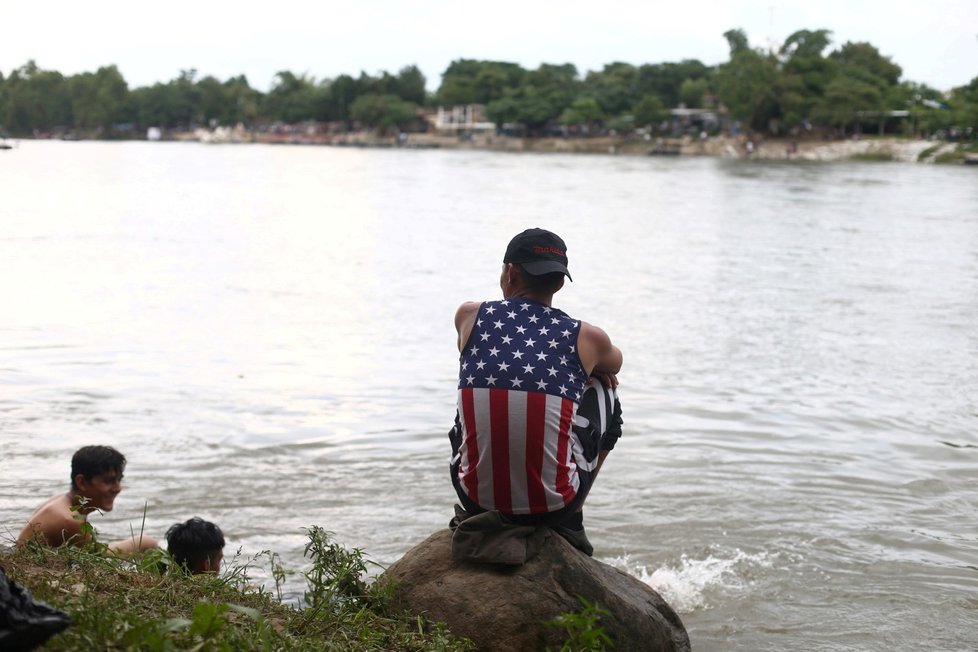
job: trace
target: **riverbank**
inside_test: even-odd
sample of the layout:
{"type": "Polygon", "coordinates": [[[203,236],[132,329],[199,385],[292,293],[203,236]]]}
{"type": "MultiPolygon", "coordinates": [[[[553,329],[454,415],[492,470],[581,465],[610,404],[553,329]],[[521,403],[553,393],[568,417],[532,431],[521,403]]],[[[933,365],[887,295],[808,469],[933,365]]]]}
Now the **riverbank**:
{"type": "MultiPolygon", "coordinates": [[[[251,131],[240,126],[236,128],[219,127],[211,130],[199,128],[192,131],[172,131],[158,139],[165,142],[195,142],[207,144],[257,144],[323,146],[362,148],[480,150],[512,152],[594,154],[637,156],[705,156],[728,159],[796,161],[888,161],[931,164],[978,164],[978,142],[962,142],[870,136],[835,140],[717,136],[706,137],[652,138],[638,136],[548,137],[527,138],[492,134],[455,135],[434,133],[407,133],[396,136],[380,135],[370,131],[330,133],[292,128],[269,131],[251,131]]],[[[87,140],[82,137],[68,140],[87,140]]]]}
{"type": "Polygon", "coordinates": [[[978,144],[874,136],[834,140],[804,140],[785,138],[756,138],[721,136],[698,138],[688,136],[680,138],[656,139],[632,136],[562,137],[527,138],[482,134],[461,137],[434,133],[412,133],[399,136],[379,136],[371,132],[332,134],[293,132],[250,132],[225,128],[212,131],[202,130],[173,136],[179,140],[192,140],[214,144],[237,143],[320,145],[347,147],[441,149],[466,149],[515,152],[608,154],[641,156],[650,155],[707,156],[732,159],[819,161],[835,161],[858,160],[958,164],[963,163],[967,154],[978,151],[978,144]]]}
{"type": "Polygon", "coordinates": [[[162,550],[154,550],[132,560],[119,559],[100,550],[36,547],[0,554],[0,564],[9,578],[28,590],[34,598],[70,615],[71,626],[47,640],[44,650],[118,649],[273,650],[349,650],[462,651],[471,649],[469,642],[452,636],[443,626],[392,608],[389,589],[381,583],[365,584],[360,573],[366,568],[358,550],[350,552],[330,542],[328,533],[313,527],[307,552],[313,568],[303,574],[307,581],[304,609],[282,603],[277,584],[287,572],[273,553],[264,552],[251,559],[232,558],[221,575],[186,576],[162,550]],[[277,582],[274,590],[254,586],[249,576],[256,568],[269,569],[277,582]]]}
{"type": "Polygon", "coordinates": [[[462,147],[514,151],[619,154],[623,155],[704,156],[731,159],[818,161],[866,160],[923,163],[962,163],[966,151],[974,151],[957,143],[893,138],[869,138],[828,141],[819,140],[765,139],[749,140],[742,137],[726,137],[668,139],[650,141],[609,137],[570,139],[553,138],[519,139],[488,137],[481,142],[460,145],[462,147]]]}

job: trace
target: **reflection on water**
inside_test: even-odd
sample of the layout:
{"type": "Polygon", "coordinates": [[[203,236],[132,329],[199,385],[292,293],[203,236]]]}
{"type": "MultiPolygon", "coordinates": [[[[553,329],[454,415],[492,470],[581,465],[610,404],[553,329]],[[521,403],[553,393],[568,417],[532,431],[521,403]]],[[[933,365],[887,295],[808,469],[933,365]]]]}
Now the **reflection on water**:
{"type": "Polygon", "coordinates": [[[1,537],[12,538],[39,498],[64,486],[71,452],[88,442],[117,445],[131,460],[116,511],[95,521],[106,536],[123,535],[147,502],[151,534],[194,514],[216,521],[243,556],[274,549],[292,569],[302,569],[303,527],[319,524],[381,563],[390,563],[449,519],[454,496],[447,479],[447,430],[453,410],[456,354],[451,316],[461,300],[496,297],[501,251],[512,234],[530,225],[552,228],[567,239],[575,280],[558,295],[560,308],[604,327],[624,351],[625,434],[589,501],[587,520],[597,556],[654,585],[681,611],[698,650],[917,649],[940,621],[939,649],[967,649],[973,643],[978,443],[975,433],[978,342],[978,183],[966,168],[879,164],[781,164],[711,160],[241,146],[29,142],[3,161],[3,228],[0,232],[0,451],[6,471],[0,481],[1,537]]]}

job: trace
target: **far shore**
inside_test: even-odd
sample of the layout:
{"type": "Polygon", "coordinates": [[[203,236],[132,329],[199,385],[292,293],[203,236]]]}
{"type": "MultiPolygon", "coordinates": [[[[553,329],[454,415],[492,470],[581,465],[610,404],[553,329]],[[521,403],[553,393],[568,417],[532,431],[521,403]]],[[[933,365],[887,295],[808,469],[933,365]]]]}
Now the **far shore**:
{"type": "Polygon", "coordinates": [[[851,160],[929,163],[963,163],[977,145],[964,143],[885,136],[861,136],[835,140],[733,136],[662,138],[633,136],[555,137],[516,137],[491,134],[459,135],[430,133],[409,133],[398,136],[382,136],[372,132],[358,132],[338,134],[304,133],[300,130],[284,133],[260,133],[220,128],[212,131],[202,130],[174,135],[175,139],[214,143],[248,143],[318,145],[355,147],[467,149],[516,152],[678,156],[708,156],[732,159],[819,161],[840,161],[851,160]]]}
{"type": "Polygon", "coordinates": [[[475,150],[515,152],[564,153],[670,157],[707,156],[716,158],[791,161],[887,161],[948,164],[978,163],[978,143],[866,135],[835,139],[749,136],[657,137],[622,135],[547,137],[518,137],[484,133],[468,135],[429,133],[405,133],[397,135],[382,135],[367,131],[343,133],[306,132],[300,128],[290,128],[277,131],[257,131],[219,127],[213,130],[201,129],[161,134],[160,142],[197,142],[211,144],[260,144],[382,148],[475,150]]]}

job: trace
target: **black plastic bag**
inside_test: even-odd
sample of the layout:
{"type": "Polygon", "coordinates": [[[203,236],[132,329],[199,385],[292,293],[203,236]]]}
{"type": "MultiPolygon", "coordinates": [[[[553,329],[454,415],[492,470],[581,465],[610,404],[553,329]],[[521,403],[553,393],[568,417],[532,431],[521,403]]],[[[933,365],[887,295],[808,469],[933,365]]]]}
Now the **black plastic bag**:
{"type": "Polygon", "coordinates": [[[34,649],[69,626],[71,622],[70,616],[39,601],[35,601],[27,590],[7,577],[4,571],[0,567],[0,649],[9,652],[24,652],[34,649]]]}

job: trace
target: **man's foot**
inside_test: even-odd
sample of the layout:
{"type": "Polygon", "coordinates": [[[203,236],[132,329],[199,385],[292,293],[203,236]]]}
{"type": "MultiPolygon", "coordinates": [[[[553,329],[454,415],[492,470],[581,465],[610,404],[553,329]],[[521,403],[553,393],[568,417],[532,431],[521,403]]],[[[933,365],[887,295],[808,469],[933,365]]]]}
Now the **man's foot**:
{"type": "Polygon", "coordinates": [[[576,548],[589,556],[593,556],[593,547],[587,537],[583,526],[578,530],[569,528],[562,525],[552,527],[552,529],[576,548]]]}

